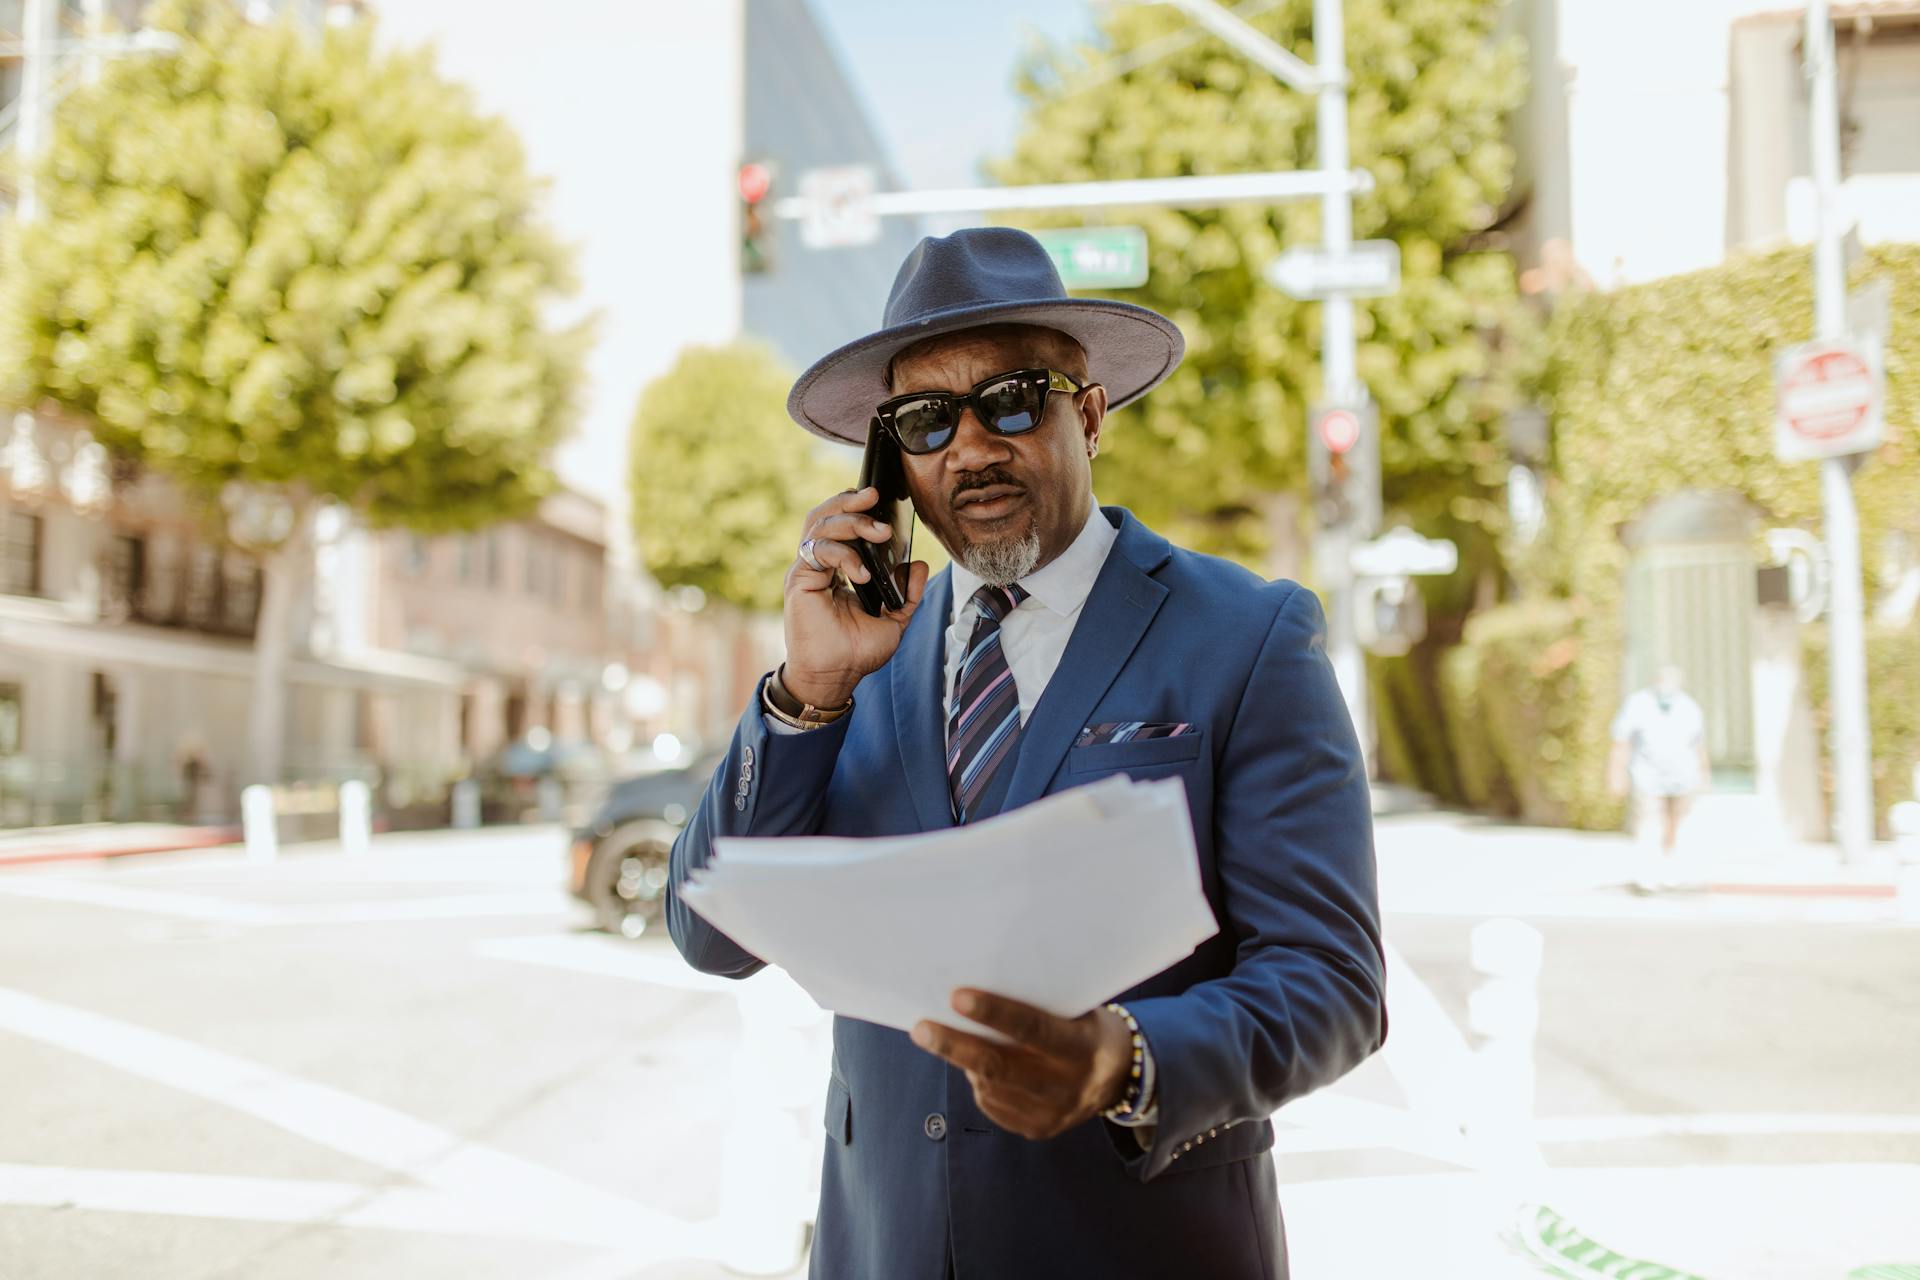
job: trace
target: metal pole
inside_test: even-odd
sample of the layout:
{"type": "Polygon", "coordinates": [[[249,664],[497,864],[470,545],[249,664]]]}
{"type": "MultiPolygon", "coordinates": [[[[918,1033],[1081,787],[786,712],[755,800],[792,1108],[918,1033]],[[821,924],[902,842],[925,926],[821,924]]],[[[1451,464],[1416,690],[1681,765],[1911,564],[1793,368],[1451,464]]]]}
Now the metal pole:
{"type": "Polygon", "coordinates": [[[55,0],[25,0],[22,25],[22,78],[20,91],[16,151],[19,161],[17,216],[23,221],[31,220],[39,209],[32,170],[39,156],[42,129],[48,105],[45,101],[52,58],[46,48],[52,43],[55,0]]]}
{"type": "MultiPolygon", "coordinates": [[[[1357,633],[1355,580],[1348,560],[1357,532],[1349,522],[1320,532],[1324,551],[1317,557],[1321,583],[1327,594],[1328,654],[1372,773],[1373,749],[1365,666],[1357,633]]],[[[1343,0],[1315,0],[1313,31],[1317,63],[1317,161],[1322,170],[1345,173],[1350,165],[1348,135],[1348,83],[1344,46],[1343,0]]],[[[1356,404],[1365,393],[1357,377],[1353,298],[1337,292],[1322,301],[1323,349],[1323,396],[1330,401],[1356,404]]],[[[1344,257],[1352,248],[1352,194],[1328,192],[1322,199],[1322,241],[1329,255],[1344,257]]]]}
{"type": "MultiPolygon", "coordinates": [[[[1865,663],[1864,608],[1858,514],[1850,479],[1853,457],[1829,458],[1821,462],[1826,544],[1830,561],[1829,630],[1831,742],[1835,784],[1835,833],[1843,858],[1851,864],[1867,857],[1873,834],[1873,808],[1865,663]]],[[[1809,0],[1806,19],[1805,57],[1810,86],[1811,155],[1816,198],[1814,257],[1816,337],[1825,341],[1846,337],[1843,231],[1835,208],[1840,180],[1839,129],[1834,41],[1827,0],[1809,0]]]]}

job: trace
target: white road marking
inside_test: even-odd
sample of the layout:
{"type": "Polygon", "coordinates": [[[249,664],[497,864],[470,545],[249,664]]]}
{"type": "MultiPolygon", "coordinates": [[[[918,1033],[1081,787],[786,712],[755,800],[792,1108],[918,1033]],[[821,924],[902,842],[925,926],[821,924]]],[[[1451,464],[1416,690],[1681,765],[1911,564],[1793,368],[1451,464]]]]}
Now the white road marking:
{"type": "MultiPolygon", "coordinates": [[[[49,1044],[265,1121],[299,1137],[417,1181],[463,1204],[449,1220],[476,1212],[493,1217],[509,1232],[631,1248],[638,1239],[655,1258],[711,1256],[712,1232],[376,1103],[159,1032],[0,986],[0,1029],[49,1044]]],[[[369,1188],[370,1202],[352,1215],[361,1226],[403,1221],[446,1203],[369,1188]]]]}
{"type": "Polygon", "coordinates": [[[483,940],[474,944],[473,952],[484,957],[556,968],[681,989],[732,996],[740,993],[741,982],[698,972],[677,955],[652,954],[633,943],[605,935],[541,935],[483,940]]]}
{"type": "Polygon", "coordinates": [[[1835,1113],[1712,1113],[1708,1114],[1570,1116],[1539,1119],[1533,1127],[1540,1142],[1562,1144],[1636,1140],[1665,1137],[1815,1135],[1920,1136],[1920,1114],[1835,1113]]]}
{"type": "Polygon", "coordinates": [[[215,896],[92,881],[47,879],[0,883],[0,893],[215,923],[257,927],[394,922],[556,914],[570,910],[570,900],[558,889],[535,889],[340,903],[278,905],[242,902],[215,896]]]}

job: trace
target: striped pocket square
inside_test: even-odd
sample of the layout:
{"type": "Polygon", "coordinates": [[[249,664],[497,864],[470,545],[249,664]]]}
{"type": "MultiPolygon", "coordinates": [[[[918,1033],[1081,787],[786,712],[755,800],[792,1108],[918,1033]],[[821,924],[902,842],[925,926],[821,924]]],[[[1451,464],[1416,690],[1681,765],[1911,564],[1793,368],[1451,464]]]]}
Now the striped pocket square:
{"type": "Polygon", "coordinates": [[[1196,732],[1189,722],[1137,722],[1109,722],[1086,726],[1079,733],[1074,745],[1080,747],[1099,744],[1114,743],[1179,736],[1196,732]]]}

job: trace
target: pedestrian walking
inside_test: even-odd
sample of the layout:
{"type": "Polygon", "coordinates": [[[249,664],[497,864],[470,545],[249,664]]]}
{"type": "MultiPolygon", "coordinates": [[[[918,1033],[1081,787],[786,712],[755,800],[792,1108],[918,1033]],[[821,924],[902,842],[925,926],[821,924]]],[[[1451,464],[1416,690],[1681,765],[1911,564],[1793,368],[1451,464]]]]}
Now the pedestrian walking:
{"type": "Polygon", "coordinates": [[[1682,884],[1678,851],[1679,833],[1694,796],[1703,790],[1712,773],[1705,738],[1705,716],[1699,704],[1683,690],[1684,674],[1676,665],[1663,666],[1654,685],[1634,692],[1624,700],[1611,726],[1613,745],[1609,761],[1609,788],[1616,797],[1632,796],[1632,820],[1640,848],[1632,886],[1644,893],[1682,884]]]}
{"type": "Polygon", "coordinates": [[[837,1017],[812,1275],[840,1280],[1053,1280],[1065,1276],[1284,1277],[1287,1264],[1269,1115],[1284,1103],[1336,1080],[1379,1046],[1385,1034],[1383,961],[1364,760],[1324,651],[1324,616],[1311,592],[1172,545],[1125,510],[1094,501],[1091,470],[1109,410],[1142,397],[1174,370],[1184,349],[1178,329],[1158,313],[1118,301],[1069,297],[1041,244],[1020,230],[986,227],[923,240],[899,270],[879,331],[832,352],[801,375],[788,400],[794,419],[818,436],[897,449],[915,512],[953,557],[936,578],[918,561],[901,579],[898,607],[870,615],[847,584],[870,581],[856,543],[892,544],[872,488],[830,496],[807,516],[784,587],[785,664],[762,680],[699,809],[673,848],[667,921],[681,953],[702,971],[747,978],[763,963],[687,909],[677,890],[724,836],[903,835],[970,823],[1115,773],[1185,783],[1205,890],[1220,931],[1179,963],[1085,1015],[1067,1019],[986,991],[956,991],[954,1009],[1004,1035],[998,1042],[925,1021],[908,1033],[837,1017]]]}

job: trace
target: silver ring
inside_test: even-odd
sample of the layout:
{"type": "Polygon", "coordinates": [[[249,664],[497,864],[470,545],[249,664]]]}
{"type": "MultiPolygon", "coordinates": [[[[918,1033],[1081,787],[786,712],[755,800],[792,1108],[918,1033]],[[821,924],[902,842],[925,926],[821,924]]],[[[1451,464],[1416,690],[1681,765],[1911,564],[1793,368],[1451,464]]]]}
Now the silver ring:
{"type": "Polygon", "coordinates": [[[825,572],[827,567],[816,559],[813,553],[815,539],[809,538],[800,543],[798,556],[807,567],[817,572],[825,572]]]}

